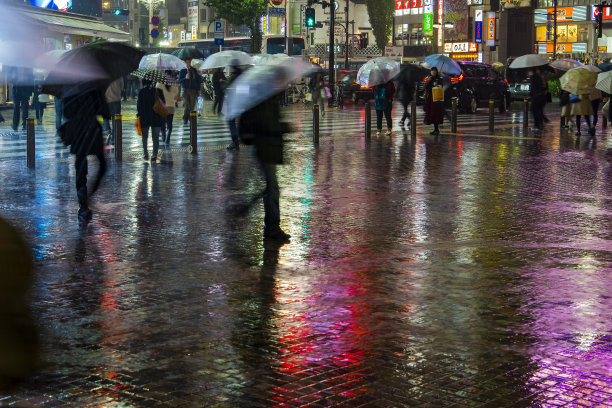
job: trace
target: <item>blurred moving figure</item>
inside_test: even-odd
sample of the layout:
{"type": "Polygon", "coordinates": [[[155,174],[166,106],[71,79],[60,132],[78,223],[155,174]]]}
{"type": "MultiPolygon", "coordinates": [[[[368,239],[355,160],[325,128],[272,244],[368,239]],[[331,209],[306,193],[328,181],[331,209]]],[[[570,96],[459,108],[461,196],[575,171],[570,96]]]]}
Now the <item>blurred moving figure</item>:
{"type": "MultiPolygon", "coordinates": [[[[240,143],[238,130],[237,123],[235,118],[228,120],[228,125],[230,130],[230,134],[232,139],[232,144],[226,149],[231,150],[239,150],[240,143]]],[[[240,66],[239,60],[232,60],[230,67],[230,76],[225,87],[229,87],[242,73],[243,71],[240,66]]],[[[221,106],[219,109],[219,114],[221,111],[221,106]]]]}
{"type": "Polygon", "coordinates": [[[321,118],[325,116],[325,101],[321,93],[324,92],[324,87],[323,76],[321,72],[315,72],[311,78],[309,85],[311,92],[313,105],[320,105],[321,118]]]}
{"type": "Polygon", "coordinates": [[[187,68],[180,71],[179,76],[179,83],[181,84],[183,91],[183,101],[184,107],[183,124],[187,125],[191,112],[195,110],[198,95],[201,93],[201,77],[196,68],[192,67],[191,64],[192,59],[190,58],[185,60],[187,68]]]}
{"type": "Polygon", "coordinates": [[[214,92],[214,97],[213,110],[212,108],[214,114],[220,115],[222,110],[225,90],[227,78],[225,76],[223,68],[216,68],[213,74],[212,80],[214,92]]]}
{"type": "Polygon", "coordinates": [[[4,220],[0,218],[0,391],[8,391],[17,381],[22,380],[33,374],[38,356],[38,335],[30,312],[28,295],[31,287],[33,270],[30,251],[27,244],[16,230],[4,220]]]}
{"type": "Polygon", "coordinates": [[[26,129],[26,120],[28,119],[29,111],[29,100],[34,91],[34,80],[33,69],[29,68],[13,68],[9,70],[9,82],[13,84],[12,91],[14,105],[12,129],[17,132],[21,116],[22,129],[26,129]]]}
{"type": "Polygon", "coordinates": [[[111,129],[110,124],[115,115],[121,114],[121,102],[124,86],[124,82],[123,78],[118,78],[109,85],[105,94],[105,99],[108,105],[110,116],[110,121],[106,119],[103,122],[103,128],[106,134],[106,144],[114,144],[114,129],[111,129]]]}
{"type": "Polygon", "coordinates": [[[75,155],[76,183],[77,195],[79,204],[78,219],[80,223],[86,223],[92,219],[92,213],[88,206],[88,197],[96,191],[106,171],[106,162],[104,156],[104,150],[102,134],[102,129],[97,119],[98,114],[108,121],[110,114],[103,94],[95,82],[87,82],[73,86],[62,93],[63,113],[64,121],[57,132],[66,146],[70,146],[70,152],[75,155]],[[99,170],[91,192],[87,191],[87,180],[88,168],[87,155],[95,155],[99,162],[99,170]]]}
{"type": "MultiPolygon", "coordinates": [[[[177,104],[180,99],[179,95],[180,91],[178,87],[174,85],[165,84],[159,83],[156,88],[163,93],[163,98],[166,103],[166,107],[169,113],[167,117],[163,118],[161,130],[162,140],[166,145],[170,144],[170,140],[173,127],[173,120],[175,111],[177,104]]],[[[176,78],[175,71],[169,70],[164,71],[168,77],[176,78]]]]}

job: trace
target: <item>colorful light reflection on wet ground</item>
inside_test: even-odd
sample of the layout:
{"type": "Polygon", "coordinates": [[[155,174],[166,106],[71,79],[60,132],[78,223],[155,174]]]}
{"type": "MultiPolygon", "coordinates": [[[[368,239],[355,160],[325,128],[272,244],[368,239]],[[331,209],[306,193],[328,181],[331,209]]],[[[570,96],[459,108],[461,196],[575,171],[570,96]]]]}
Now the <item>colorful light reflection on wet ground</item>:
{"type": "Polygon", "coordinates": [[[294,238],[281,248],[261,243],[263,209],[259,205],[246,217],[229,216],[224,210],[264,187],[253,158],[246,149],[235,155],[219,149],[192,156],[171,152],[157,165],[128,160],[113,164],[105,184],[96,199],[94,220],[86,231],[78,231],[71,162],[42,160],[34,172],[26,172],[23,161],[0,162],[4,180],[0,190],[0,214],[22,229],[32,245],[38,266],[33,308],[40,325],[43,359],[38,375],[10,393],[0,393],[0,406],[166,406],[283,407],[287,406],[458,407],[612,407],[612,159],[608,149],[610,136],[598,135],[598,144],[548,132],[542,138],[453,136],[381,136],[366,143],[360,135],[343,135],[339,126],[338,137],[324,138],[317,149],[305,138],[293,138],[288,145],[288,164],[280,169],[283,226],[294,238]]]}

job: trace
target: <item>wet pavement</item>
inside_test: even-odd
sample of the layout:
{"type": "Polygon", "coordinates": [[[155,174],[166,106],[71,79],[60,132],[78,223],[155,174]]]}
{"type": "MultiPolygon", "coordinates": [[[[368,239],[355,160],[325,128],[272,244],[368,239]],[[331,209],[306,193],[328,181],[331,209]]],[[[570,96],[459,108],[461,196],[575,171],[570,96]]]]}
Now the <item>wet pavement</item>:
{"type": "Polygon", "coordinates": [[[403,132],[363,139],[363,110],[329,111],[322,123],[322,136],[318,148],[310,140],[311,117],[306,108],[293,106],[285,113],[296,129],[287,142],[287,164],[280,167],[282,228],[292,235],[291,243],[279,248],[262,242],[263,206],[258,203],[247,216],[235,216],[225,210],[256,195],[264,186],[250,149],[226,152],[227,132],[193,156],[181,141],[167,150],[159,163],[141,162],[136,138],[134,153],[119,162],[111,161],[105,182],[93,200],[94,219],[84,231],[77,226],[73,162],[67,155],[42,152],[34,170],[27,170],[24,156],[1,159],[0,215],[21,229],[31,244],[37,270],[31,305],[39,326],[42,357],[38,374],[9,393],[0,393],[0,406],[148,407],[294,407],[612,407],[612,137],[609,129],[599,130],[596,139],[559,132],[557,113],[543,133],[522,133],[520,113],[499,114],[499,129],[489,134],[485,114],[460,119],[460,134],[449,134],[447,125],[436,138],[420,125],[416,139],[403,132]]]}

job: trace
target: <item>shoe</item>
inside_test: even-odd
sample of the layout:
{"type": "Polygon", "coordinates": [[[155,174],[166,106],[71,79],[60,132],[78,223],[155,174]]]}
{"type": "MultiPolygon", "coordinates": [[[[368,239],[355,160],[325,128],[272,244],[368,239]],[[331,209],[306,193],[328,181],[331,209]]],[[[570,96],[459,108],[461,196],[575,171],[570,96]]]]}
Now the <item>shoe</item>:
{"type": "Polygon", "coordinates": [[[578,130],[575,134],[575,136],[581,136],[581,132],[579,131],[578,130]]]}
{"type": "Polygon", "coordinates": [[[376,135],[380,136],[381,134],[381,130],[377,130],[376,135]]]}
{"type": "Polygon", "coordinates": [[[147,154],[146,152],[143,156],[144,161],[145,160],[148,160],[149,158],[148,152],[147,154]]]}
{"type": "Polygon", "coordinates": [[[87,207],[80,207],[78,211],[78,220],[79,222],[84,223],[89,222],[92,218],[92,214],[91,210],[87,207]]]}
{"type": "Polygon", "coordinates": [[[239,149],[239,147],[235,144],[233,143],[227,147],[227,150],[231,151],[235,150],[238,151],[239,149]]]}
{"type": "Polygon", "coordinates": [[[13,126],[11,127],[13,131],[17,132],[18,130],[19,129],[15,126],[13,126]]]}
{"type": "Polygon", "coordinates": [[[596,132],[596,129],[593,127],[589,129],[589,135],[591,136],[595,136],[596,132]]]}
{"type": "Polygon", "coordinates": [[[388,129],[390,130],[387,130],[385,134],[388,136],[392,134],[392,130],[388,129]]]}
{"type": "Polygon", "coordinates": [[[430,132],[430,135],[439,135],[439,131],[433,130],[435,131],[430,132]]]}
{"type": "Polygon", "coordinates": [[[37,122],[38,125],[42,125],[42,120],[40,119],[38,119],[37,122]]]}
{"type": "Polygon", "coordinates": [[[279,229],[279,230],[272,233],[264,233],[264,240],[269,240],[278,242],[282,242],[286,243],[290,242],[290,235],[279,229]]]}
{"type": "Polygon", "coordinates": [[[404,128],[405,127],[404,122],[405,121],[400,121],[399,123],[400,127],[404,128]]]}
{"type": "Polygon", "coordinates": [[[157,156],[152,156],[151,158],[151,162],[153,162],[157,161],[157,156]]]}

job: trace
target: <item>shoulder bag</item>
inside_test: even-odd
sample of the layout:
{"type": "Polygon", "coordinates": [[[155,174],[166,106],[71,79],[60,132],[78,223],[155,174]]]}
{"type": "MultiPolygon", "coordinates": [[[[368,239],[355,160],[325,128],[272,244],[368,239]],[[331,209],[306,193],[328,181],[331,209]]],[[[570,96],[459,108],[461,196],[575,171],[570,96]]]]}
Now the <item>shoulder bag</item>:
{"type": "Polygon", "coordinates": [[[156,88],[155,93],[155,102],[153,106],[153,111],[157,114],[163,118],[167,117],[169,114],[168,110],[166,106],[162,100],[160,98],[158,94],[158,90],[156,88]]]}

